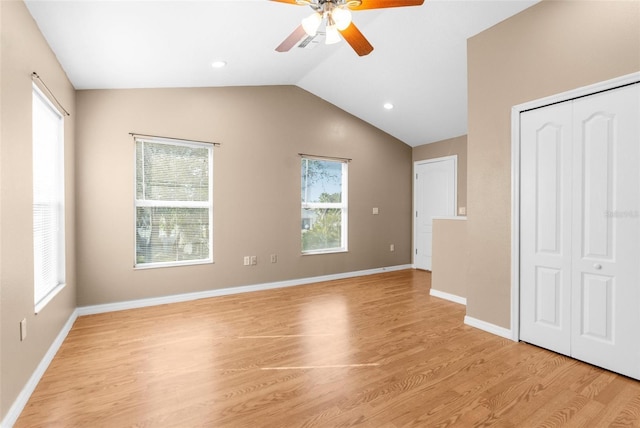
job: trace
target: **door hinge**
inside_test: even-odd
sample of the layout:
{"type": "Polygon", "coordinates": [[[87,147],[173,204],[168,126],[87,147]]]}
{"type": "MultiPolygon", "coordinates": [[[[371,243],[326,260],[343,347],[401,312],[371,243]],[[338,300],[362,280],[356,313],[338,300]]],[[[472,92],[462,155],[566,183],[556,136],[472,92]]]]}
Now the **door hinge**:
{"type": "Polygon", "coordinates": [[[415,175],[416,181],[418,178],[418,173],[416,173],[415,175]]]}
{"type": "Polygon", "coordinates": [[[416,247],[415,252],[416,256],[418,254],[418,250],[416,247]]]}

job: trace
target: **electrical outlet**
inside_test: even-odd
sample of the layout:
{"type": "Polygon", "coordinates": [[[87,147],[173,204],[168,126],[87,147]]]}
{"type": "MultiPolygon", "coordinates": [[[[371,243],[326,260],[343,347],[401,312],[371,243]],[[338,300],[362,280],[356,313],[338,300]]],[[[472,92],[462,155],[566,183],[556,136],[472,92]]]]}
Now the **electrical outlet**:
{"type": "Polygon", "coordinates": [[[251,256],[250,262],[251,260],[251,265],[257,265],[257,256],[251,256]]]}
{"type": "Polygon", "coordinates": [[[24,341],[26,339],[27,335],[27,322],[26,318],[21,321],[20,322],[20,341],[24,341]]]}
{"type": "Polygon", "coordinates": [[[244,256],[244,266],[249,266],[251,264],[251,260],[250,256],[244,256]]]}
{"type": "Polygon", "coordinates": [[[372,214],[374,215],[378,215],[379,214],[379,210],[378,207],[374,207],[372,210],[372,214]]]}
{"type": "Polygon", "coordinates": [[[461,216],[466,216],[466,207],[459,207],[458,210],[458,215],[461,216]]]}
{"type": "Polygon", "coordinates": [[[390,244],[389,252],[390,250],[390,252],[394,252],[395,250],[395,246],[394,244],[390,244]]]}
{"type": "Polygon", "coordinates": [[[277,254],[271,254],[270,260],[271,258],[271,263],[277,263],[277,254]]]}

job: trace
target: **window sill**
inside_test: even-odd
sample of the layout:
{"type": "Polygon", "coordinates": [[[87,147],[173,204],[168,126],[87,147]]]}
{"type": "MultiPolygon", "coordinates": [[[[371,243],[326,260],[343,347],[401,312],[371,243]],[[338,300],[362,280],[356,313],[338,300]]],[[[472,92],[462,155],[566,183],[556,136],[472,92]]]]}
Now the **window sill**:
{"type": "Polygon", "coordinates": [[[34,311],[36,315],[43,310],[45,306],[66,286],[66,282],[58,285],[54,288],[43,298],[38,302],[35,304],[35,308],[34,311]]]}
{"type": "Polygon", "coordinates": [[[199,265],[210,264],[214,263],[212,259],[208,259],[206,260],[189,261],[181,262],[170,262],[154,263],[134,265],[134,270],[142,270],[158,268],[163,268],[178,267],[199,265]]]}
{"type": "Polygon", "coordinates": [[[300,254],[303,256],[319,255],[326,254],[346,253],[349,251],[346,249],[333,249],[329,250],[322,250],[303,252],[300,254]]]}

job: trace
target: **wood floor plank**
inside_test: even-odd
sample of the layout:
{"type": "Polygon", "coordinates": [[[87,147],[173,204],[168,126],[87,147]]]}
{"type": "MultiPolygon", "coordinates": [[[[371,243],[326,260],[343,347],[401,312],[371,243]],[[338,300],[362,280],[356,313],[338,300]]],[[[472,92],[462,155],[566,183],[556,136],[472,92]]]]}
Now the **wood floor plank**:
{"type": "Polygon", "coordinates": [[[17,421],[16,427],[352,427],[398,428],[403,427],[581,427],[640,426],[640,383],[630,379],[524,343],[516,343],[464,325],[465,307],[429,295],[430,272],[409,270],[279,289],[79,317],[17,421]]]}

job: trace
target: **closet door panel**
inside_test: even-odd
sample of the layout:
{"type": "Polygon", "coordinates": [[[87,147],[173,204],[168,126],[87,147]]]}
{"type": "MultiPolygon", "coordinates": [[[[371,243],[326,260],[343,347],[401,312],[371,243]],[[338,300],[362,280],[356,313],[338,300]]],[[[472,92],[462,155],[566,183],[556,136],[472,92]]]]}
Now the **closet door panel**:
{"type": "Polygon", "coordinates": [[[571,355],[576,358],[636,378],[640,378],[640,343],[638,332],[640,325],[640,171],[640,85],[635,85],[597,94],[574,101],[573,216],[573,245],[572,274],[573,281],[572,308],[571,355]]]}
{"type": "MultiPolygon", "coordinates": [[[[582,192],[579,196],[578,211],[582,213],[582,229],[576,236],[581,235],[582,243],[582,258],[613,261],[613,220],[607,213],[613,212],[614,197],[614,181],[618,174],[617,152],[616,147],[616,115],[601,111],[597,111],[578,123],[576,138],[577,142],[576,153],[583,153],[576,172],[581,175],[575,180],[582,192]]],[[[590,113],[583,111],[585,104],[577,104],[578,113],[585,115],[590,113]]]]}
{"type": "Polygon", "coordinates": [[[571,235],[571,197],[571,105],[565,103],[523,113],[521,117],[521,237],[521,261],[520,282],[521,286],[520,335],[522,340],[568,355],[570,348],[571,235]]]}
{"type": "Polygon", "coordinates": [[[615,278],[610,276],[583,273],[576,291],[580,293],[582,310],[580,323],[582,327],[581,334],[586,337],[610,343],[613,343],[613,302],[615,294],[615,278]]]}

